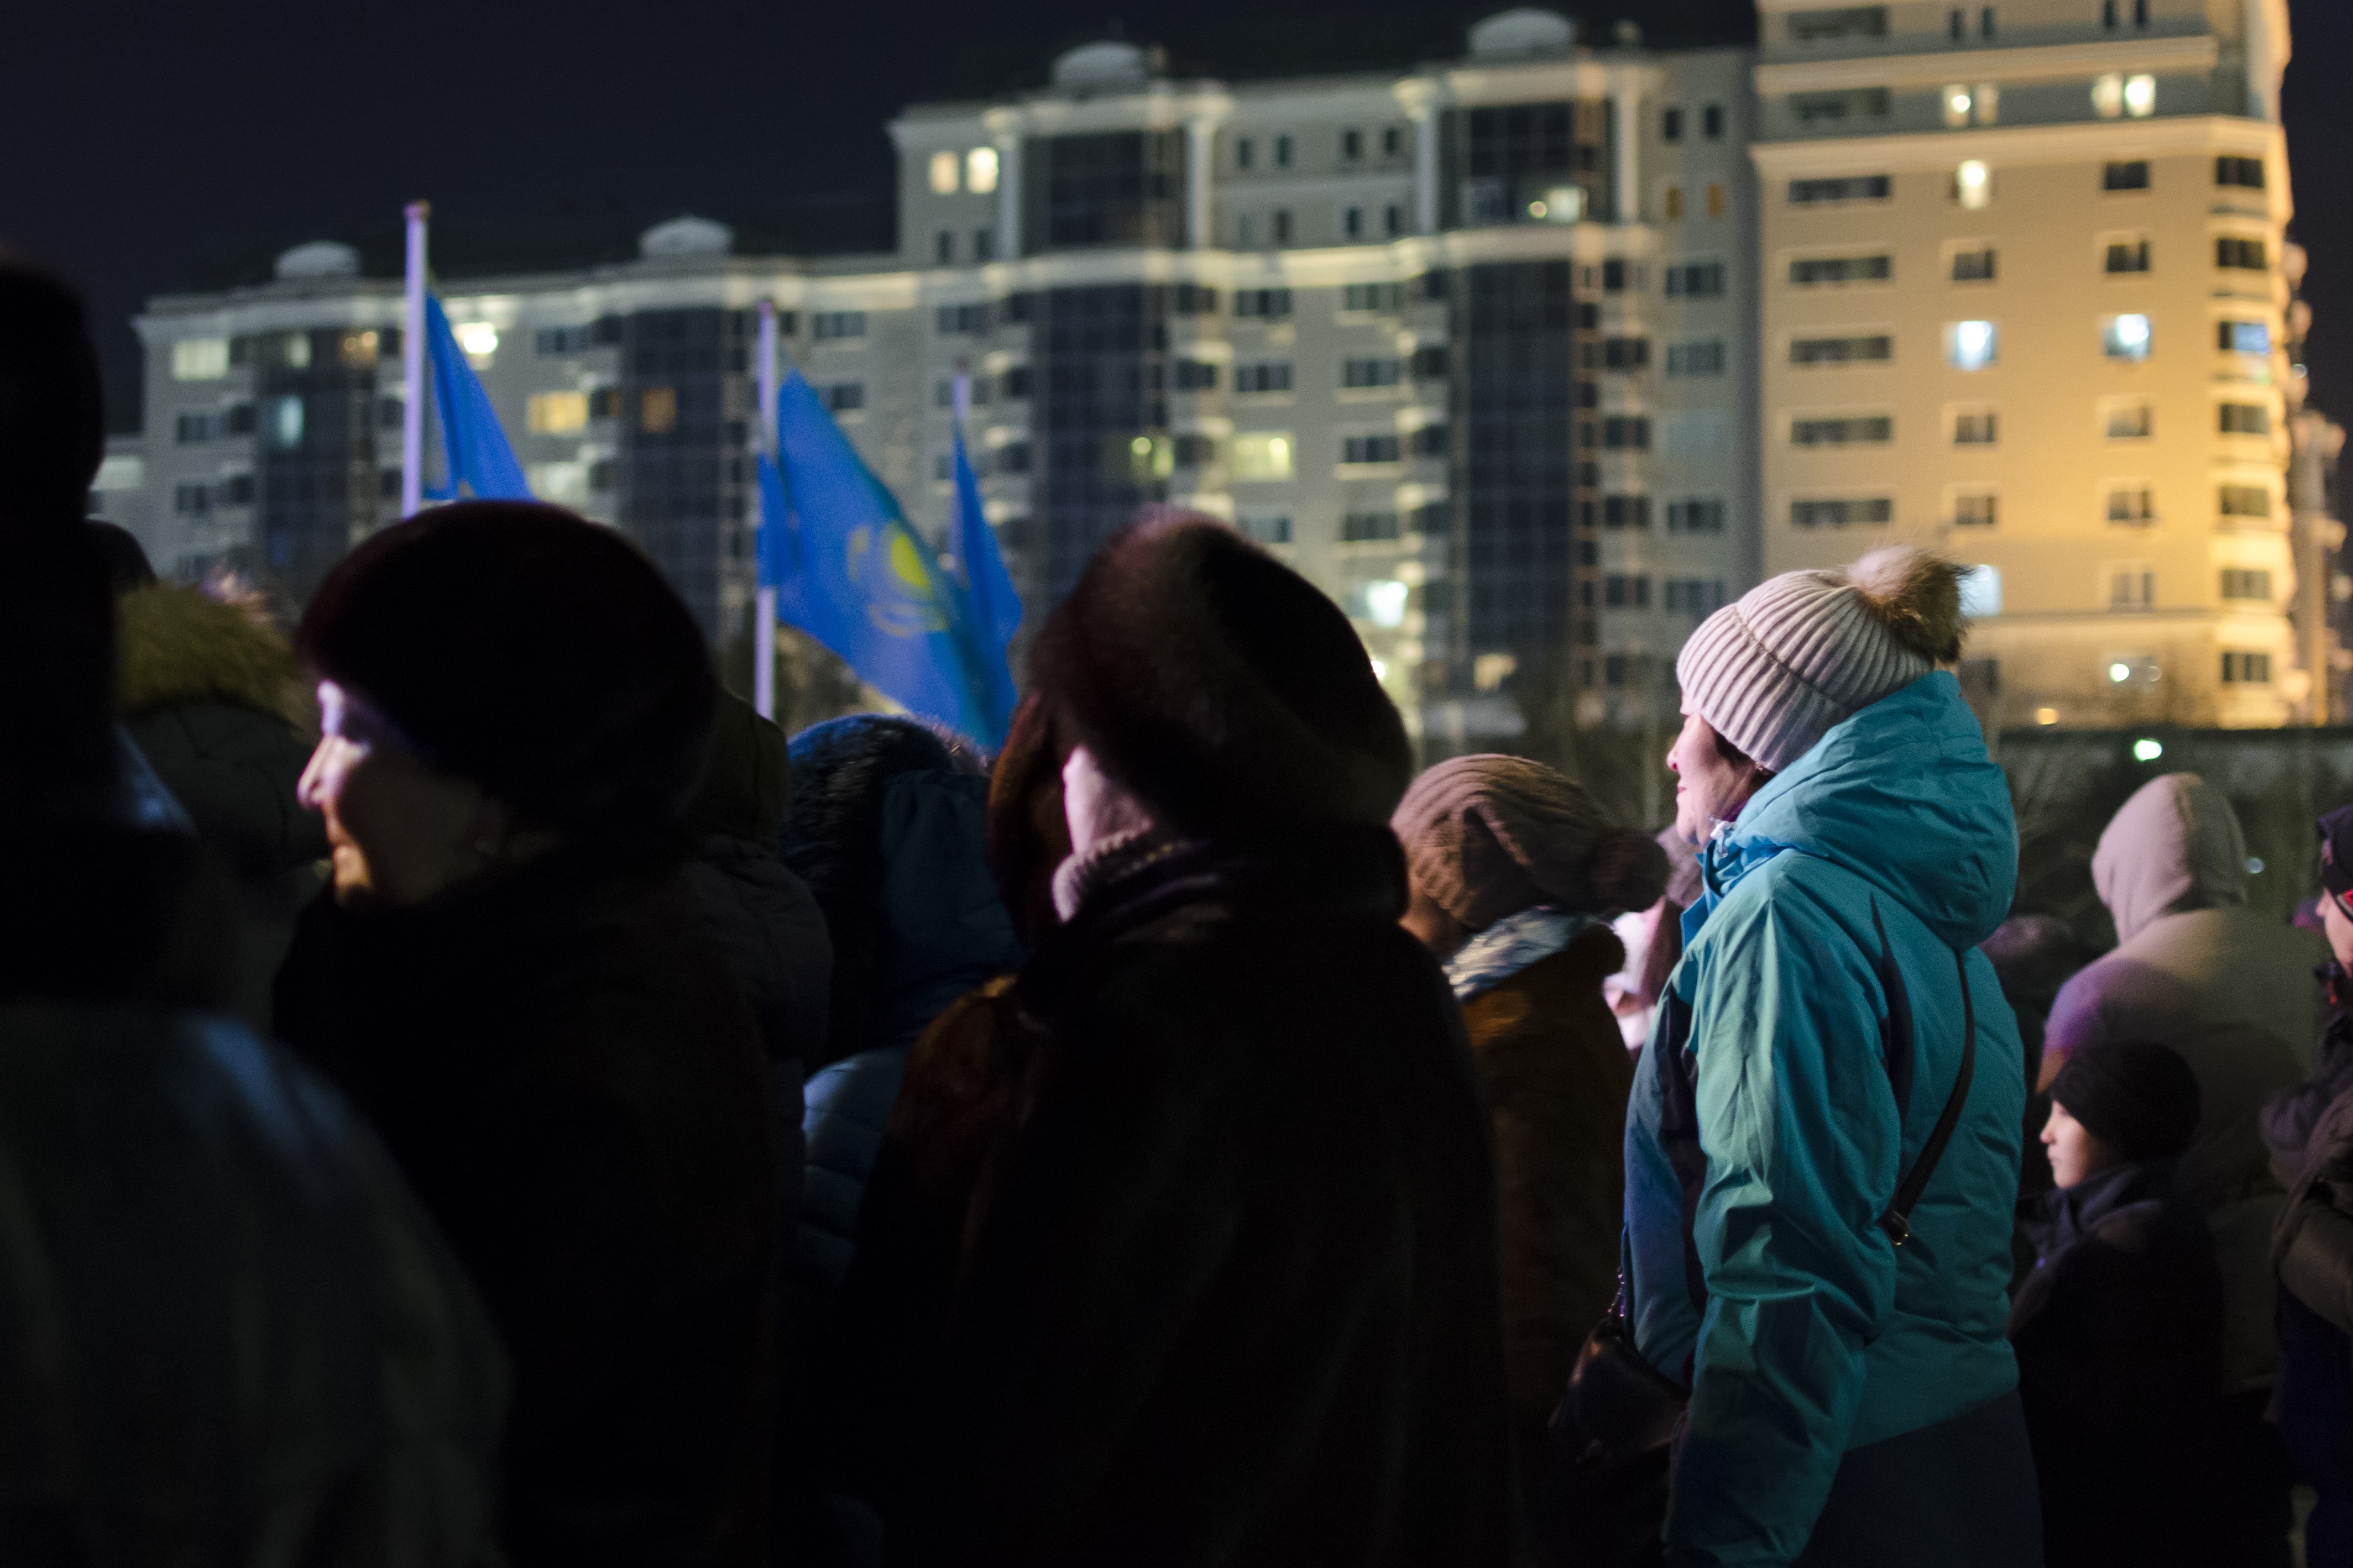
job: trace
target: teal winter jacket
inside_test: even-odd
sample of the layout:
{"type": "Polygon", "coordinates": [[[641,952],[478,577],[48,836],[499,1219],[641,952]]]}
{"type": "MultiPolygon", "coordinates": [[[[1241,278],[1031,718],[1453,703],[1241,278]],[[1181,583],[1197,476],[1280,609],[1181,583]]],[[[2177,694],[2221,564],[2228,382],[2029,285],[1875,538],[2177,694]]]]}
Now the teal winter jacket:
{"type": "Polygon", "coordinates": [[[2017,837],[2008,789],[1951,675],[1935,671],[1852,716],[1757,793],[1702,852],[1706,891],[1684,918],[1686,951],[1673,973],[1632,1091],[1627,1134],[1627,1281],[1637,1343],[1644,1357],[1693,1391],[1666,1529],[1671,1564],[1787,1564],[1803,1549],[1845,1451],[1933,1425],[2007,1393],[2017,1378],[2004,1328],[2025,1088],[2015,1021],[1978,945],[2008,913],[2016,878],[2017,837]],[[1978,1031],[1973,1080],[1955,1132],[1897,1247],[1878,1223],[1936,1125],[1957,1077],[1963,1033],[1957,951],[1965,955],[1978,1031]]]}

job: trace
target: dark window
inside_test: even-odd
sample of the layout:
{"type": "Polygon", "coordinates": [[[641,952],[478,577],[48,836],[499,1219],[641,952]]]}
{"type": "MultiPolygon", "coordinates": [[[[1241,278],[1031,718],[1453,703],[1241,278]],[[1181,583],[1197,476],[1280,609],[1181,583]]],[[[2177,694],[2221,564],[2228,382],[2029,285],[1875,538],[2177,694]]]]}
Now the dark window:
{"type": "Polygon", "coordinates": [[[955,249],[955,237],[953,230],[942,229],[935,233],[935,262],[940,265],[947,265],[953,263],[955,249]]]}
{"type": "Polygon", "coordinates": [[[1605,260],[1602,266],[1602,287],[1605,292],[1622,292],[1628,288],[1629,269],[1628,262],[1622,259],[1605,260]]]}
{"type": "Polygon", "coordinates": [[[2272,597],[2271,574],[2267,569],[2226,569],[2221,571],[2220,591],[2221,598],[2245,600],[2268,600],[2272,597]]]}
{"type": "Polygon", "coordinates": [[[1405,232],[1404,208],[1401,205],[1392,204],[1384,207],[1384,233],[1387,237],[1398,237],[1405,232]]]}
{"type": "Polygon", "coordinates": [[[1888,10],[1886,6],[1851,6],[1793,12],[1788,16],[1788,37],[1792,43],[1806,44],[1887,36],[1888,10]]]}
{"type": "Polygon", "coordinates": [[[1950,274],[1953,281],[1990,281],[1996,278],[1997,254],[1995,249],[1989,247],[1983,249],[1955,252],[1952,258],[1950,274]]]}
{"type": "Polygon", "coordinates": [[[211,440],[215,427],[214,416],[205,412],[183,412],[177,415],[175,421],[175,442],[182,444],[198,443],[211,440]]]}
{"type": "Polygon", "coordinates": [[[1402,371],[1401,362],[1395,358],[1351,358],[1343,362],[1342,386],[1348,388],[1380,388],[1398,385],[1402,371]]]}
{"type": "Polygon", "coordinates": [[[1276,166],[1282,168],[1291,167],[1293,162],[1294,145],[1293,138],[1287,133],[1277,135],[1274,144],[1274,162],[1276,166]]]}
{"type": "Polygon", "coordinates": [[[1725,374],[1725,343],[1720,340],[1689,342],[1670,345],[1667,354],[1667,374],[1671,376],[1714,376],[1725,374]]]}
{"type": "Polygon", "coordinates": [[[543,329],[536,333],[535,345],[537,353],[543,356],[571,354],[586,352],[591,345],[592,326],[586,322],[579,325],[543,329]]]}
{"type": "Polygon", "coordinates": [[[2219,431],[2223,434],[2267,435],[2270,431],[2269,410],[2267,405],[2229,403],[2219,405],[2219,431]]]}
{"type": "Polygon", "coordinates": [[[2267,683],[2270,679],[2270,654],[2263,652],[2224,651],[2221,655],[2221,679],[2227,683],[2267,683]]]}
{"type": "Polygon", "coordinates": [[[1888,361],[1892,356],[1892,338],[1886,334],[1857,337],[1793,339],[1790,350],[1790,363],[1797,365],[1888,361]]]}
{"type": "Polygon", "coordinates": [[[1051,137],[1043,140],[1042,157],[1025,159],[1027,250],[1106,246],[1174,246],[1183,241],[1183,131],[1136,132],[1051,137]]]}
{"type": "Polygon", "coordinates": [[[1667,509],[1667,528],[1672,533],[1717,533],[1724,531],[1724,504],[1719,498],[1688,498],[1669,502],[1667,509]]]}
{"type": "Polygon", "coordinates": [[[2147,239],[2110,243],[2105,248],[2105,269],[2107,274],[2146,273],[2150,270],[2150,244],[2147,239]]]}
{"type": "Polygon", "coordinates": [[[2102,187],[2105,192],[2149,190],[2151,182],[2150,164],[2147,161],[2108,162],[2104,165],[2102,187]]]}
{"type": "Polygon", "coordinates": [[[2118,26],[2119,16],[2117,0],[2103,0],[2102,12],[2102,24],[2105,29],[2113,30],[2118,26]]]}
{"type": "Polygon", "coordinates": [[[860,311],[816,312],[812,316],[812,335],[818,342],[863,338],[867,331],[865,312],[860,311]]]}
{"type": "Polygon", "coordinates": [[[1028,365],[1018,365],[1008,368],[999,377],[998,388],[1000,396],[1007,399],[1025,399],[1031,396],[1032,371],[1028,365]]]}
{"type": "Polygon", "coordinates": [[[1291,391],[1293,386],[1292,367],[1290,362],[1262,362],[1239,364],[1235,367],[1233,390],[1238,393],[1271,393],[1291,391]]]}
{"type": "Polygon", "coordinates": [[[1720,298],[1724,290],[1724,268],[1722,263],[1710,261],[1687,263],[1667,267],[1664,273],[1665,291],[1668,297],[1694,298],[1720,298]]]}
{"type": "Polygon", "coordinates": [[[1789,283],[1802,287],[1864,281],[1883,281],[1892,278],[1892,258],[1884,255],[1793,259],[1790,264],[1789,283]]]}
{"type": "Polygon", "coordinates": [[[1893,181],[1887,174],[1791,180],[1788,188],[1788,199],[1793,205],[1810,205],[1889,199],[1893,181]]]}
{"type": "Polygon", "coordinates": [[[618,416],[621,394],[619,387],[608,385],[593,389],[589,395],[589,410],[592,419],[609,419],[618,416]]]}
{"type": "Polygon", "coordinates": [[[1218,366],[1212,363],[1180,361],[1176,364],[1176,388],[1180,391],[1197,391],[1215,389],[1218,384],[1218,366]]]}
{"type": "Polygon", "coordinates": [[[1603,527],[1612,530],[1630,529],[1647,531],[1650,526],[1650,499],[1644,495],[1613,495],[1606,498],[1602,504],[1603,527]]]}
{"type": "Polygon", "coordinates": [[[1395,541],[1400,537],[1399,516],[1396,511],[1349,512],[1344,517],[1341,535],[1343,542],[1367,542],[1395,541]]]}
{"type": "Polygon", "coordinates": [[[2215,161],[2215,184],[2222,186],[2232,186],[2259,190],[2265,189],[2265,167],[2263,160],[2257,158],[2229,156],[2218,156],[2215,161]]]}
{"type": "Polygon", "coordinates": [[[1401,459],[1400,437],[1394,434],[1349,437],[1343,439],[1343,465],[1365,465],[1396,463],[1401,459]]]}
{"type": "Polygon", "coordinates": [[[1585,344],[1585,362],[1588,368],[1599,368],[1614,371],[1629,371],[1646,368],[1650,362],[1650,340],[1640,337],[1616,337],[1585,344]]]}
{"type": "Polygon", "coordinates": [[[2222,486],[2218,490],[2218,508],[2222,516],[2266,518],[2272,515],[2272,500],[2270,489],[2260,486],[2222,486]]]}
{"type": "Polygon", "coordinates": [[[865,389],[862,383],[837,383],[822,389],[826,405],[830,412],[842,412],[861,410],[866,406],[865,389]]]}
{"type": "Polygon", "coordinates": [[[1704,136],[1710,141],[1721,140],[1725,132],[1725,111],[1722,105],[1711,103],[1705,106],[1703,112],[1704,136]]]}
{"type": "Polygon", "coordinates": [[[1031,468],[1031,447],[1028,441],[1014,441],[997,448],[993,455],[993,467],[996,472],[1006,474],[1027,474],[1031,468]]]}
{"type": "Polygon", "coordinates": [[[1884,119],[1891,111],[1891,96],[1887,89],[1850,89],[1831,91],[1791,94],[1788,100],[1789,108],[1800,126],[1841,122],[1849,119],[1884,119]]]}
{"type": "MultiPolygon", "coordinates": [[[[1650,581],[1645,574],[1610,574],[1604,579],[1604,604],[1609,607],[1648,608],[1650,604],[1650,581]]],[[[1622,684],[1622,671],[1613,671],[1612,685],[1622,684]]],[[[1607,663],[1622,666],[1622,658],[1611,655],[1607,663]]]]}
{"type": "Polygon", "coordinates": [[[1233,314],[1237,317],[1253,317],[1270,319],[1286,318],[1292,314],[1292,297],[1289,289],[1238,289],[1233,292],[1233,314]]]}
{"type": "Polygon", "coordinates": [[[1173,459],[1176,466],[1183,468],[1199,468],[1208,466],[1215,460],[1217,447],[1214,437],[1200,434],[1180,434],[1172,438],[1173,459]]]}
{"type": "Polygon", "coordinates": [[[1371,311],[1394,311],[1400,308],[1402,298],[1402,286],[1395,283],[1382,284],[1352,284],[1344,286],[1342,310],[1352,312],[1371,311]]]}
{"type": "Polygon", "coordinates": [[[1412,432],[1409,442],[1412,456],[1443,458],[1449,454],[1449,426],[1443,423],[1422,426],[1412,432]]]}
{"type": "Polygon", "coordinates": [[[1234,145],[1236,169],[1248,170],[1253,166],[1254,148],[1252,138],[1241,137],[1237,139],[1234,145]]]}
{"type": "Polygon", "coordinates": [[[1791,502],[1791,521],[1793,525],[1807,528],[1831,526],[1884,524],[1892,520],[1893,507],[1892,500],[1885,498],[1841,499],[1831,500],[1798,500],[1791,502]]]}
{"type": "Polygon", "coordinates": [[[1662,584],[1663,608],[1669,612],[1707,614],[1722,606],[1726,596],[1723,580],[1695,579],[1666,579],[1662,584]]]}
{"type": "Polygon", "coordinates": [[[1382,149],[1384,156],[1393,158],[1399,155],[1402,146],[1402,135],[1398,127],[1391,126],[1384,129],[1382,134],[1382,149]]]}
{"type": "Polygon", "coordinates": [[[1854,416],[1849,417],[1793,420],[1791,429],[1791,444],[1802,447],[1884,443],[1892,439],[1892,418],[1887,416],[1854,416]]]}
{"type": "Polygon", "coordinates": [[[989,330],[988,307],[985,304],[940,305],[936,311],[936,331],[941,335],[986,335],[989,330]]]}
{"type": "Polygon", "coordinates": [[[1677,142],[1683,140],[1683,110],[1679,107],[1669,107],[1663,110],[1662,121],[1662,135],[1663,142],[1677,142]]]}
{"type": "Polygon", "coordinates": [[[1271,242],[1275,245],[1280,246],[1291,244],[1293,237],[1293,213],[1288,209],[1277,209],[1271,215],[1270,223],[1271,242]]]}
{"type": "Polygon", "coordinates": [[[1241,520],[1241,529],[1246,536],[1261,543],[1289,544],[1293,539],[1292,520],[1287,516],[1247,517],[1241,520]]]}
{"type": "Polygon", "coordinates": [[[1352,128],[1342,131],[1340,141],[1340,156],[1345,162],[1356,162],[1363,156],[1363,142],[1361,131],[1352,128]]]}
{"type": "Polygon", "coordinates": [[[1416,380],[1442,380],[1449,374],[1450,351],[1447,343],[1423,344],[1415,349],[1410,363],[1410,373],[1416,380]]]}
{"type": "Polygon", "coordinates": [[[1218,292],[1214,288],[1190,283],[1174,285],[1170,291],[1169,305],[1171,312],[1177,315],[1203,315],[1215,314],[1218,307],[1218,292]]]}
{"type": "Polygon", "coordinates": [[[973,230],[973,241],[974,259],[978,262],[987,262],[994,258],[994,242],[993,228],[983,226],[973,230]]]}
{"type": "Polygon", "coordinates": [[[1602,447],[1611,449],[1649,449],[1651,443],[1651,422],[1646,416],[1611,416],[1601,420],[1602,447]]]}
{"type": "Polygon", "coordinates": [[[2267,268],[2267,247],[2264,240],[2259,237],[2226,237],[2216,239],[2216,266],[2225,268],[2261,270],[2267,268]]]}

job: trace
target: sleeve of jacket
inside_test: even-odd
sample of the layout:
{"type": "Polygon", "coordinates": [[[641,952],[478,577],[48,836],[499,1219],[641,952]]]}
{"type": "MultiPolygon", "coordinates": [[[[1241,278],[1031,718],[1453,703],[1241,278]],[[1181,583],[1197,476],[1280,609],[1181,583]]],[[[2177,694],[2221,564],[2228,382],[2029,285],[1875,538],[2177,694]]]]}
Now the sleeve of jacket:
{"type": "Polygon", "coordinates": [[[1674,1564],[1786,1564],[1802,1550],[1827,1495],[1861,1398],[1863,1349],[1891,1310],[1896,1264],[1875,1223],[1894,1178],[1901,1135],[1880,1049],[1879,985],[1860,949],[1798,889],[1785,887],[1725,930],[1709,931],[1712,953],[1694,1021],[1697,1107],[1707,1169],[1694,1230],[1710,1298],[1694,1357],[1693,1393],[1667,1528],[1668,1560],[1674,1564]]]}

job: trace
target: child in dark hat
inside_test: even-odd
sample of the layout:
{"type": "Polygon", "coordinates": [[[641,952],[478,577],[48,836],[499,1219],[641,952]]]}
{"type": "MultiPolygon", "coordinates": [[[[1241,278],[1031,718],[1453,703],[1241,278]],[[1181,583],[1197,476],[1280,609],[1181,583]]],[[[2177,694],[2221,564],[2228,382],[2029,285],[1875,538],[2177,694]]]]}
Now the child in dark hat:
{"type": "Polygon", "coordinates": [[[2213,1560],[2205,1531],[2215,1520],[2218,1458],[2209,1448],[2220,1411],[2223,1325],[2221,1283],[2204,1219],[2175,1189],[2176,1169],[2200,1122],[2200,1087],[2187,1061],[2164,1045],[2128,1041],[2091,1044],[2075,1051],[2052,1084],[2051,1115],[2042,1134],[2056,1187],[2034,1201],[2022,1225],[2035,1261],[2016,1293],[2009,1325],[2039,1476],[2047,1562],[2076,1568],[2205,1563],[2213,1560]]]}

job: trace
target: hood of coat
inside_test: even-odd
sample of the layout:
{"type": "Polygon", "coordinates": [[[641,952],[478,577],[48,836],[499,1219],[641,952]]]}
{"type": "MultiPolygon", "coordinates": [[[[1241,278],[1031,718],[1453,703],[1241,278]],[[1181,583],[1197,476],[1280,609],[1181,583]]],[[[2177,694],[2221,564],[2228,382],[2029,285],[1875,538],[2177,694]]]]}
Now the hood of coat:
{"type": "Polygon", "coordinates": [[[691,825],[704,832],[773,846],[784,825],[790,801],[790,773],[786,739],[779,727],[760,716],[751,705],[723,688],[714,721],[711,752],[702,784],[688,810],[691,825]]]}
{"type": "Polygon", "coordinates": [[[1736,822],[1725,826],[1704,851],[1710,891],[1719,898],[1748,872],[1787,849],[1829,860],[1904,904],[1948,946],[1974,947],[1994,931],[2009,912],[2017,878],[2018,841],[2008,783],[1985,749],[1982,733],[1950,672],[1934,671],[1847,719],[1749,801],[1736,822]]]}
{"type": "Polygon", "coordinates": [[[2242,906],[2245,901],[2246,847],[2237,816],[2221,791],[2193,773],[2168,774],[2150,781],[2130,797],[2104,831],[2093,860],[2093,877],[2098,895],[2113,915],[2119,943],[2127,942],[2161,917],[2200,910],[2242,906]]]}
{"type": "Polygon", "coordinates": [[[119,646],[118,712],[127,717],[187,702],[222,702],[280,717],[306,731],[311,725],[290,646],[255,606],[217,601],[195,585],[156,582],[133,590],[120,600],[117,619],[119,646]]]}

